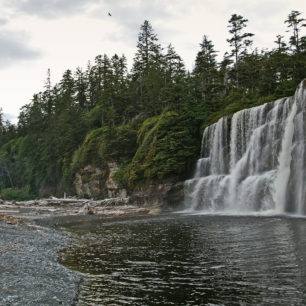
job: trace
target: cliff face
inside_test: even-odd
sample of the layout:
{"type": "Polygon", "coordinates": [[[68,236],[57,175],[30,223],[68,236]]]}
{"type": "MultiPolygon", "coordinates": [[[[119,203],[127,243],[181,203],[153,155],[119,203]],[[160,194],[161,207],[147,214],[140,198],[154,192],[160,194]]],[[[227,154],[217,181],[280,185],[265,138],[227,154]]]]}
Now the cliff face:
{"type": "Polygon", "coordinates": [[[105,163],[104,167],[100,168],[89,165],[77,172],[75,177],[74,184],[76,194],[80,197],[91,198],[103,198],[122,197],[126,197],[127,193],[125,189],[121,189],[115,181],[114,179],[114,175],[118,169],[118,165],[114,162],[105,163]]]}
{"type": "Polygon", "coordinates": [[[80,197],[98,198],[123,197],[127,196],[131,197],[133,202],[142,206],[168,205],[172,206],[183,201],[183,184],[176,185],[179,180],[184,180],[188,175],[199,152],[198,126],[190,117],[182,118],[177,112],[166,112],[160,115],[147,119],[143,122],[136,122],[137,119],[128,125],[116,127],[112,130],[104,128],[100,128],[90,132],[76,154],[73,162],[77,169],[74,173],[74,191],[80,197]]]}
{"type": "Polygon", "coordinates": [[[136,205],[148,207],[158,207],[164,209],[177,209],[182,205],[184,197],[184,182],[176,182],[173,180],[165,180],[157,183],[153,181],[150,182],[145,186],[134,191],[128,194],[126,189],[121,188],[114,179],[114,175],[118,170],[118,165],[114,162],[108,162],[103,169],[88,165],[76,174],[74,184],[76,194],[82,198],[109,198],[120,197],[124,198],[128,196],[130,197],[130,202],[136,205]]]}
{"type": "MultiPolygon", "coordinates": [[[[212,209],[222,209],[238,203],[242,208],[248,197],[248,205],[255,210],[264,208],[275,209],[277,205],[281,207],[279,211],[305,212],[305,155],[305,114],[306,110],[305,103],[306,81],[302,81],[294,97],[282,99],[255,107],[242,110],[231,115],[223,117],[215,124],[208,126],[204,133],[202,147],[202,157],[198,162],[195,178],[186,183],[187,196],[185,200],[191,202],[189,206],[198,209],[208,206],[212,209]]],[[[176,149],[161,155],[162,149],[169,149],[173,143],[167,137],[170,133],[168,129],[162,128],[163,134],[157,133],[159,125],[154,121],[161,122],[159,117],[144,124],[145,128],[140,129],[138,140],[140,144],[135,156],[126,171],[127,183],[133,183],[132,177],[136,177],[139,184],[127,184],[129,192],[121,187],[114,178],[119,169],[119,164],[113,161],[103,161],[102,156],[98,166],[87,165],[77,172],[74,183],[77,195],[81,197],[108,198],[129,196],[132,203],[142,206],[155,206],[173,209],[179,208],[184,203],[184,183],[179,182],[178,175],[171,178],[158,178],[153,176],[154,172],[160,174],[163,168],[172,169],[171,164],[167,161],[177,154],[176,149]],[[165,140],[162,145],[157,145],[158,141],[165,140]],[[162,163],[157,157],[163,156],[162,163]],[[155,165],[160,161],[159,168],[155,165]]],[[[168,115],[172,118],[173,114],[168,115]]]]}
{"type": "Polygon", "coordinates": [[[165,180],[162,182],[151,182],[144,187],[137,190],[132,193],[130,199],[132,203],[142,206],[149,207],[158,207],[164,210],[170,210],[179,209],[183,207],[184,193],[184,182],[176,182],[172,180],[165,180]]]}

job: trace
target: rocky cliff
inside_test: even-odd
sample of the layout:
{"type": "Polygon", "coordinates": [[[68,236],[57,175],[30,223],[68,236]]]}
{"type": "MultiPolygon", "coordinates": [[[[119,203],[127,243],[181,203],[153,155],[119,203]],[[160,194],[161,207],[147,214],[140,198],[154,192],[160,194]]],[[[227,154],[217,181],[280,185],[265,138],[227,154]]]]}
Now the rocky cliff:
{"type": "Polygon", "coordinates": [[[109,198],[120,197],[124,198],[128,196],[130,197],[130,203],[141,206],[150,207],[156,207],[164,209],[175,209],[179,208],[183,201],[184,197],[184,182],[177,182],[173,180],[165,180],[157,183],[157,182],[152,181],[143,187],[129,193],[118,185],[114,179],[114,175],[118,170],[118,165],[114,162],[106,163],[106,167],[102,169],[89,165],[79,171],[75,176],[74,185],[76,193],[80,198],[109,198]]]}
{"type": "Polygon", "coordinates": [[[114,179],[114,175],[118,169],[118,165],[114,162],[109,162],[105,163],[104,167],[99,168],[91,165],[88,165],[76,173],[74,183],[75,191],[78,196],[82,198],[107,198],[122,197],[124,198],[128,195],[125,189],[120,188],[114,179]]]}

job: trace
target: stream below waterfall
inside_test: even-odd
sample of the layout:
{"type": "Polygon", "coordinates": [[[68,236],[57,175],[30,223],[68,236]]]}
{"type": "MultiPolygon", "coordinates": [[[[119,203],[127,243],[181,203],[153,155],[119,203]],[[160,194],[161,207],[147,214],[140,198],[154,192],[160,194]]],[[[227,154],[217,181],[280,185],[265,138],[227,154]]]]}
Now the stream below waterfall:
{"type": "Polygon", "coordinates": [[[86,221],[76,222],[70,221],[62,226],[75,235],[77,243],[66,251],[63,264],[82,273],[84,279],[81,284],[78,305],[198,305],[202,304],[219,305],[263,304],[284,305],[300,305],[306,302],[306,218],[292,218],[273,216],[266,217],[253,216],[191,215],[182,213],[149,217],[138,217],[126,219],[112,219],[108,220],[88,217],[86,221]]]}

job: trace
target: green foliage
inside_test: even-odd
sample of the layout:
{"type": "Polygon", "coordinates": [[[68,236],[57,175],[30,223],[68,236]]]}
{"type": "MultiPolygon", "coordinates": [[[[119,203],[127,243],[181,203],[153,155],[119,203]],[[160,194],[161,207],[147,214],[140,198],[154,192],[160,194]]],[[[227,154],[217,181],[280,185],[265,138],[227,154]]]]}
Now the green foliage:
{"type": "Polygon", "coordinates": [[[70,166],[70,172],[75,173],[81,168],[90,165],[101,167],[108,161],[115,161],[121,164],[123,164],[131,160],[136,150],[137,123],[135,122],[129,125],[123,125],[116,128],[105,127],[93,130],[86,137],[81,147],[75,151],[70,166]]]}
{"type": "MultiPolygon", "coordinates": [[[[178,113],[169,111],[157,116],[146,120],[143,124],[138,133],[138,148],[131,163],[121,171],[125,173],[126,183],[130,188],[147,180],[162,179],[175,176],[184,177],[188,172],[199,152],[199,147],[197,131],[198,131],[196,123],[192,118],[181,116],[178,113]]],[[[121,173],[121,177],[125,175],[121,173]]]]}
{"type": "Polygon", "coordinates": [[[35,197],[31,194],[30,190],[30,186],[27,185],[21,188],[5,188],[1,190],[1,198],[4,200],[10,200],[23,201],[32,199],[35,197]]]}
{"type": "Polygon", "coordinates": [[[245,32],[247,19],[234,13],[229,21],[229,36],[230,54],[225,53],[221,63],[217,63],[213,42],[204,35],[195,61],[194,70],[190,73],[185,70],[184,63],[171,44],[165,50],[160,44],[151,24],[147,21],[141,26],[132,71],[128,73],[125,55],[99,55],[83,70],[78,67],[74,73],[70,70],[65,71],[60,82],[51,88],[50,70],[48,70],[45,91],[34,94],[31,102],[22,108],[17,126],[5,122],[0,109],[0,188],[13,193],[28,188],[35,195],[61,194],[65,191],[73,193],[73,183],[76,172],[88,165],[103,167],[106,162],[116,162],[120,167],[114,178],[122,186],[132,189],[153,180],[161,180],[171,177],[186,178],[199,155],[201,133],[205,127],[217,121],[220,117],[282,97],[292,95],[297,85],[306,75],[306,38],[300,34],[305,20],[299,11],[292,11],[285,22],[292,34],[290,41],[286,43],[281,35],[277,35],[277,48],[269,51],[248,50],[253,34],[245,32]]]}
{"type": "Polygon", "coordinates": [[[274,94],[276,98],[287,97],[292,96],[297,88],[298,82],[294,80],[289,80],[281,83],[276,87],[275,92],[274,94]]]}
{"type": "Polygon", "coordinates": [[[300,52],[302,42],[300,37],[299,36],[299,32],[301,31],[302,27],[305,27],[306,26],[304,22],[306,20],[303,18],[299,18],[299,17],[301,14],[301,12],[293,10],[288,16],[288,19],[284,22],[287,23],[289,28],[292,28],[293,32],[293,34],[290,38],[290,42],[291,46],[295,48],[294,52],[300,52]]]}
{"type": "Polygon", "coordinates": [[[216,112],[212,113],[202,125],[201,130],[202,132],[208,126],[218,121],[222,117],[230,115],[243,109],[254,107],[275,100],[275,96],[270,96],[258,98],[255,94],[247,93],[245,89],[240,87],[241,88],[236,88],[232,89],[230,93],[224,98],[219,102],[222,107],[216,112]]]}
{"type": "Polygon", "coordinates": [[[101,151],[99,149],[106,137],[110,130],[106,127],[103,128],[97,129],[90,132],[86,137],[84,143],[79,151],[78,155],[79,159],[78,161],[79,167],[82,167],[88,165],[88,164],[97,165],[101,162],[101,156],[99,151],[101,151]]]}

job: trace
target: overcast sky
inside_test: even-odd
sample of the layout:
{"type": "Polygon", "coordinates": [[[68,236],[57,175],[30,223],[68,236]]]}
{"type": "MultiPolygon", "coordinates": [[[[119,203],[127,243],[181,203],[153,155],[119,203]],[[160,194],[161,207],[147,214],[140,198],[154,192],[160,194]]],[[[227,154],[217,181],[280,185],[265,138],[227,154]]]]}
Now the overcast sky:
{"type": "Polygon", "coordinates": [[[155,0],[0,0],[0,106],[8,119],[16,118],[19,113],[20,107],[30,102],[33,94],[42,91],[47,74],[47,69],[51,68],[51,81],[53,85],[59,81],[64,71],[68,69],[74,70],[79,66],[85,69],[89,60],[93,61],[96,55],[105,53],[110,56],[123,53],[127,56],[129,66],[131,66],[135,52],[140,25],[146,20],[150,21],[161,43],[165,48],[170,42],[184,61],[188,69],[192,69],[195,57],[204,33],[212,41],[221,58],[229,48],[226,40],[229,36],[227,25],[231,15],[235,13],[241,15],[249,20],[247,31],[254,33],[254,47],[271,49],[275,46],[273,42],[278,34],[288,37],[287,29],[284,21],[292,10],[303,12],[306,19],[306,0],[155,0]],[[108,11],[113,15],[108,17],[108,11]]]}

